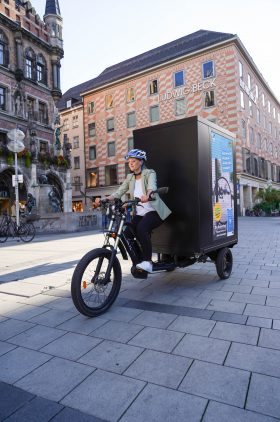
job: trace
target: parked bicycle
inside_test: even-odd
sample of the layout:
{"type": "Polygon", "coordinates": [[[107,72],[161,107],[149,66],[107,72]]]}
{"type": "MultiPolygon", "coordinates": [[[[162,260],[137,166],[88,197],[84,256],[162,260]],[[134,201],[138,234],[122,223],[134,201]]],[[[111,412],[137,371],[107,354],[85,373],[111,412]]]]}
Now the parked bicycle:
{"type": "Polygon", "coordinates": [[[24,242],[28,242],[32,241],[35,235],[36,231],[33,223],[28,221],[24,222],[24,216],[22,216],[19,224],[17,227],[16,221],[10,216],[4,215],[0,221],[0,243],[4,243],[9,237],[16,237],[20,239],[24,242]]]}

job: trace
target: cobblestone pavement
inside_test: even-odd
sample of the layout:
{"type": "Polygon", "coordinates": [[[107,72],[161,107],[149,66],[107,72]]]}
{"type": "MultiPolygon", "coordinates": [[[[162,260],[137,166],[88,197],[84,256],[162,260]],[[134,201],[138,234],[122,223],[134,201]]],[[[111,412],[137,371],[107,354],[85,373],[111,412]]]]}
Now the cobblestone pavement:
{"type": "Polygon", "coordinates": [[[280,218],[264,218],[248,217],[239,219],[239,244],[233,248],[234,267],[231,279],[219,281],[213,263],[196,264],[188,268],[150,276],[144,281],[132,279],[128,262],[123,262],[123,282],[121,292],[115,305],[102,317],[91,319],[82,316],[75,309],[70,298],[70,283],[73,270],[80,257],[91,248],[101,246],[102,233],[42,236],[29,244],[10,242],[0,246],[0,420],[25,422],[64,421],[103,421],[140,422],[144,421],[265,422],[280,420],[280,218]]]}

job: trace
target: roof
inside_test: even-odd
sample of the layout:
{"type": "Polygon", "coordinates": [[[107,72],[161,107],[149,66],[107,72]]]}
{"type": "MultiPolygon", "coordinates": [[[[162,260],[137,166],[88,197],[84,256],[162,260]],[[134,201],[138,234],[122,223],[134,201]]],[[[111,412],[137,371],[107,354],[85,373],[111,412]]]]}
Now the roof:
{"type": "Polygon", "coordinates": [[[56,15],[61,16],[59,2],[58,0],[46,0],[45,15],[53,14],[56,15]]]}
{"type": "Polygon", "coordinates": [[[237,37],[233,34],[217,32],[205,30],[200,30],[193,33],[166,44],[107,68],[97,77],[74,87],[69,89],[66,93],[64,93],[58,104],[59,109],[65,108],[67,99],[71,98],[75,98],[79,99],[81,93],[121,79],[164,63],[211,46],[231,39],[237,37]]]}

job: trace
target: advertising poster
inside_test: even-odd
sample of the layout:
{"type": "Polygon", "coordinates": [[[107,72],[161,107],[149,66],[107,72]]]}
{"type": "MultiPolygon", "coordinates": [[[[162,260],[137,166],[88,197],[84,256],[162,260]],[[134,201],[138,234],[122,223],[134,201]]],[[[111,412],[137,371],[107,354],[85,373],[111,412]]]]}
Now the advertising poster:
{"type": "Polygon", "coordinates": [[[228,237],[234,235],[234,196],[233,173],[233,140],[227,138],[215,132],[211,132],[211,148],[212,170],[212,195],[213,217],[213,240],[216,240],[228,237]]]}

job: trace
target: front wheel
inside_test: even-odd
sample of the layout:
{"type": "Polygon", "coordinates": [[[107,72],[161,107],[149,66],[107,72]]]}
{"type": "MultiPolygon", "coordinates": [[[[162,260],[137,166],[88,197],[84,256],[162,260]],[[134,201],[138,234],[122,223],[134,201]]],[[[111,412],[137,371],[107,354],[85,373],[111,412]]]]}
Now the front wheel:
{"type": "Polygon", "coordinates": [[[104,248],[100,248],[88,252],[78,263],[74,271],[71,284],[71,293],[73,302],[78,311],[84,315],[90,317],[95,317],[105,312],[113,304],[117,297],[120,289],[122,276],[120,264],[117,258],[115,258],[108,279],[105,278],[112,251],[104,248]]]}
{"type": "Polygon", "coordinates": [[[0,228],[0,243],[3,243],[7,240],[8,236],[8,227],[4,225],[1,227],[0,228]]]}
{"type": "Polygon", "coordinates": [[[23,242],[28,242],[32,241],[35,235],[35,228],[33,224],[29,222],[27,223],[21,223],[18,229],[18,234],[20,238],[23,242]]]}
{"type": "Polygon", "coordinates": [[[215,262],[218,276],[222,279],[226,279],[230,277],[232,271],[233,261],[232,253],[230,249],[226,247],[221,249],[220,249],[217,254],[215,262]]]}

